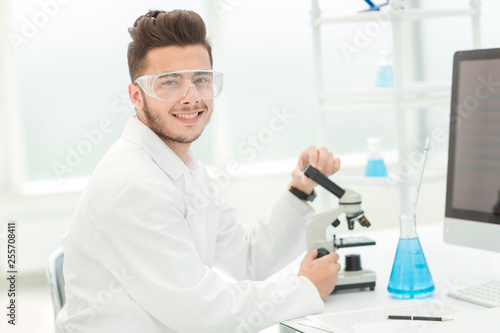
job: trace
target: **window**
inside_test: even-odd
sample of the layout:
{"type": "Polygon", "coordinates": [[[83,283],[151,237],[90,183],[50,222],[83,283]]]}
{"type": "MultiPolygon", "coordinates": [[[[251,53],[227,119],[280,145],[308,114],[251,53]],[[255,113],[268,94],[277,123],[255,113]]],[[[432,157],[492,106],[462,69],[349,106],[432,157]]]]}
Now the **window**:
{"type": "MultiPolygon", "coordinates": [[[[64,180],[89,176],[103,155],[120,136],[129,115],[135,112],[128,98],[127,87],[129,82],[126,52],[130,37],[127,30],[138,16],[151,8],[170,9],[184,7],[184,1],[169,1],[167,8],[164,1],[154,1],[130,2],[125,6],[122,1],[88,1],[50,0],[26,1],[9,1],[11,17],[11,28],[8,37],[15,54],[15,78],[7,82],[16,86],[18,99],[17,113],[24,143],[18,148],[23,150],[26,164],[25,180],[29,182],[56,179],[64,180]]],[[[208,11],[204,1],[190,1],[190,8],[205,16],[208,11]]]]}
{"type": "MultiPolygon", "coordinates": [[[[120,136],[129,114],[135,113],[128,99],[127,86],[129,82],[126,51],[130,38],[127,30],[138,16],[151,8],[166,9],[183,8],[195,10],[205,19],[214,48],[214,68],[224,72],[224,90],[216,102],[213,118],[200,140],[194,143],[193,148],[203,163],[222,166],[232,160],[242,163],[294,159],[303,147],[317,143],[315,108],[314,68],[309,10],[311,5],[309,1],[302,2],[253,0],[222,0],[170,1],[150,0],[125,4],[117,0],[102,1],[40,0],[0,0],[2,24],[8,24],[0,58],[2,73],[2,126],[0,152],[4,158],[0,163],[0,180],[4,185],[13,178],[27,182],[88,177],[102,156],[120,136]]],[[[355,64],[347,64],[339,48],[340,43],[351,41],[359,25],[339,25],[322,31],[324,51],[325,84],[371,87],[375,80],[379,49],[390,45],[390,31],[382,31],[360,55],[355,64]]],[[[366,110],[332,113],[327,116],[327,146],[339,155],[366,152],[366,136],[383,136],[383,149],[395,148],[393,110],[381,111],[366,110]]],[[[346,2],[340,5],[336,2],[321,0],[324,15],[338,15],[356,12],[366,7],[363,2],[346,2]]],[[[426,64],[432,49],[442,45],[427,30],[423,30],[425,40],[433,41],[424,49],[426,64]]],[[[448,71],[444,65],[431,65],[425,75],[448,71]]],[[[483,29],[486,41],[493,41],[495,29],[483,29]]],[[[490,14],[496,11],[484,9],[485,23],[490,14]]],[[[458,24],[452,24],[447,31],[453,31],[458,24]]],[[[425,119],[421,122],[430,126],[433,122],[425,119]]],[[[428,111],[425,118],[433,118],[433,113],[428,111]]]]}

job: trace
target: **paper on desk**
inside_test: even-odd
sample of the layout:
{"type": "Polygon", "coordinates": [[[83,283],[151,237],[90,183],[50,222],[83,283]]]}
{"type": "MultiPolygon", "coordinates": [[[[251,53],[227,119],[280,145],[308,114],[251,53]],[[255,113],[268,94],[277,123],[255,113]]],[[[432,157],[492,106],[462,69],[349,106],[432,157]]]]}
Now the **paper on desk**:
{"type": "Polygon", "coordinates": [[[306,316],[307,319],[319,325],[324,328],[336,333],[356,333],[352,327],[356,324],[368,324],[372,325],[375,323],[387,321],[386,317],[388,314],[397,315],[443,316],[457,313],[458,309],[444,302],[412,300],[414,301],[400,300],[402,301],[396,301],[389,305],[364,309],[355,311],[339,312],[318,315],[306,316]]]}
{"type": "Polygon", "coordinates": [[[326,327],[322,325],[309,320],[310,319],[306,319],[296,323],[299,325],[300,325],[317,329],[319,329],[319,330],[331,333],[338,333],[338,331],[334,331],[330,328],[326,327]]]}
{"type": "Polygon", "coordinates": [[[409,333],[413,332],[440,333],[455,333],[468,332],[495,333],[500,332],[500,308],[494,308],[483,310],[462,312],[454,314],[450,317],[454,319],[453,321],[441,322],[419,321],[389,320],[383,322],[367,324],[355,324],[353,327],[355,333],[396,333],[405,332],[409,333]]]}

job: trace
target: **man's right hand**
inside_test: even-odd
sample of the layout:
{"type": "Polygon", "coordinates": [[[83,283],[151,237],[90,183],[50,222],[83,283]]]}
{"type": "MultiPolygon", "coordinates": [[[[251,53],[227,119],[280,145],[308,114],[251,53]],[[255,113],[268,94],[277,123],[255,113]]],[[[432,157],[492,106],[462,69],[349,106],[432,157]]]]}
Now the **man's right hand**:
{"type": "Polygon", "coordinates": [[[320,296],[323,300],[331,294],[338,280],[338,273],[340,269],[340,264],[338,263],[339,255],[334,252],[317,259],[318,251],[315,249],[308,252],[301,263],[298,275],[306,277],[315,285],[319,292],[320,296]]]}

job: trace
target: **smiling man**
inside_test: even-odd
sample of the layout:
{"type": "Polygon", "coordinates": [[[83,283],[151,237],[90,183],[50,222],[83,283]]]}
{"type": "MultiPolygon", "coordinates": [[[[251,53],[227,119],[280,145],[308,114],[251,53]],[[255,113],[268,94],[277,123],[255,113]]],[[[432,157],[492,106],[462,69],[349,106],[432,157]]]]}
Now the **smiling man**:
{"type": "Polygon", "coordinates": [[[160,73],[155,75],[145,75],[135,79],[135,84],[129,84],[129,93],[138,113],[138,118],[166,143],[182,160],[186,161],[190,143],[198,138],[209,121],[213,107],[213,98],[219,94],[222,88],[222,73],[211,70],[211,61],[207,54],[207,48],[203,45],[192,45],[188,46],[175,46],[156,48],[149,51],[145,60],[148,65],[147,72],[160,73]],[[143,91],[150,97],[155,97],[149,100],[144,98],[143,91]],[[195,70],[185,70],[190,68],[195,68],[195,70]]]}
{"type": "Polygon", "coordinates": [[[309,162],[328,176],[339,170],[339,161],[325,148],[308,147],[301,152],[289,185],[265,217],[249,225],[242,224],[236,218],[234,210],[219,196],[207,190],[212,182],[201,164],[190,150],[191,143],[200,137],[212,114],[214,99],[221,93],[223,74],[212,69],[211,47],[207,41],[204,22],[199,15],[190,11],[176,10],[171,12],[151,11],[137,19],[130,31],[132,38],[128,51],[130,77],[129,94],[138,114],[130,118],[121,137],[102,159],[78,202],[69,231],[63,241],[65,255],[66,303],[56,319],[57,332],[254,332],[284,320],[320,311],[326,298],[334,288],[340,267],[335,252],[316,260],[317,250],[307,253],[297,274],[280,281],[264,280],[304,251],[305,223],[312,210],[306,201],[314,198],[314,184],[300,172],[309,162]],[[217,268],[233,277],[232,282],[222,278],[213,269],[217,268]]]}

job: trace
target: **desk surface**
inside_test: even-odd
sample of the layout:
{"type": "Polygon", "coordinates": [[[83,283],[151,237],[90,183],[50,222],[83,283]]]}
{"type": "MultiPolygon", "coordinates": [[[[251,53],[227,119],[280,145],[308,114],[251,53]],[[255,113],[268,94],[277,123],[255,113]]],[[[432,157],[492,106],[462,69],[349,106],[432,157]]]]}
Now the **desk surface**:
{"type": "MultiPolygon", "coordinates": [[[[448,244],[443,242],[443,223],[428,225],[417,225],[417,231],[435,286],[434,294],[427,300],[443,300],[466,310],[477,310],[486,308],[453,299],[447,296],[447,292],[452,288],[458,288],[500,278],[500,253],[492,252],[448,244]]],[[[361,253],[362,267],[374,270],[377,274],[375,291],[364,290],[360,291],[342,291],[329,296],[326,300],[322,313],[328,313],[354,310],[391,304],[397,302],[404,304],[405,300],[398,300],[391,298],[387,291],[387,287],[399,236],[399,228],[369,231],[365,235],[376,240],[377,245],[365,247],[340,249],[341,261],[344,254],[361,253]]],[[[323,331],[296,324],[304,318],[299,318],[280,323],[280,332],[325,333],[323,331]]]]}

